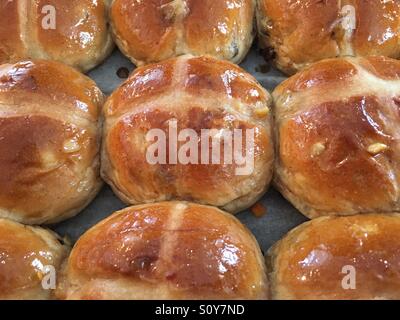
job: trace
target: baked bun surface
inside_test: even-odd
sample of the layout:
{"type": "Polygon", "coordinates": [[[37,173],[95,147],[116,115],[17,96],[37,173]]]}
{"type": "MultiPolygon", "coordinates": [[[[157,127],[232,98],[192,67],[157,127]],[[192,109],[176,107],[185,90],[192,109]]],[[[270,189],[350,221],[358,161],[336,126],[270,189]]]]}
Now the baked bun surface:
{"type": "Polygon", "coordinates": [[[278,68],[287,73],[292,74],[306,67],[312,63],[323,59],[349,55],[356,56],[381,55],[393,58],[400,58],[399,32],[400,28],[400,2],[396,0],[377,1],[373,0],[350,0],[346,1],[332,0],[319,1],[311,0],[296,1],[292,0],[258,0],[258,27],[261,46],[266,48],[272,47],[276,54],[276,61],[278,68]]]}
{"type": "Polygon", "coordinates": [[[282,240],[270,249],[267,259],[267,263],[272,294],[274,299],[387,299],[400,299],[400,279],[398,275],[400,271],[400,214],[368,214],[348,217],[322,217],[303,224],[292,231],[282,240]]]}
{"type": "Polygon", "coordinates": [[[238,212],[254,204],[264,193],[271,179],[274,153],[271,134],[270,95],[258,84],[254,78],[233,64],[207,57],[196,57],[185,56],[137,69],[129,79],[109,97],[104,108],[104,124],[102,152],[102,176],[112,187],[117,195],[126,203],[135,204],[173,200],[184,200],[217,206],[231,212],[238,212]],[[155,139],[148,139],[155,129],[165,133],[165,161],[151,162],[149,158],[155,139]],[[195,148],[182,154],[193,156],[192,160],[184,162],[181,151],[188,139],[177,141],[175,149],[170,133],[174,135],[172,126],[176,126],[176,136],[189,129],[196,134],[195,148]],[[222,146],[228,145],[234,139],[243,155],[250,155],[243,164],[222,146]],[[239,130],[240,137],[229,140],[220,137],[223,132],[231,132],[233,138],[235,129],[239,130]],[[214,151],[220,151],[219,164],[213,164],[211,156],[214,151]],[[210,137],[221,142],[221,148],[215,147],[210,137]],[[206,138],[200,133],[207,129],[212,130],[206,138]],[[253,140],[246,141],[248,133],[253,140]],[[204,148],[206,140],[210,146],[204,148]],[[232,159],[224,158],[230,154],[232,159]],[[202,156],[208,151],[208,156],[202,156]]]}
{"type": "Polygon", "coordinates": [[[324,60],[318,63],[282,83],[273,93],[276,107],[275,118],[278,150],[277,154],[275,182],[283,195],[298,209],[308,217],[313,218],[324,215],[350,215],[360,213],[374,213],[395,212],[400,210],[399,176],[400,156],[399,108],[400,104],[400,62],[389,58],[379,57],[324,60]]]}
{"type": "Polygon", "coordinates": [[[3,219],[0,219],[0,300],[9,299],[33,300],[50,299],[53,295],[51,290],[41,284],[44,280],[47,283],[44,278],[49,275],[49,271],[46,267],[51,265],[57,273],[69,251],[68,247],[61,244],[56,235],[49,231],[38,227],[34,227],[24,226],[18,223],[3,219]]]}
{"type": "Polygon", "coordinates": [[[106,2],[101,0],[0,0],[0,64],[28,59],[41,59],[56,60],[77,68],[83,71],[87,71],[102,62],[111,51],[113,47],[113,42],[108,26],[108,6],[106,2]]]}
{"type": "Polygon", "coordinates": [[[156,62],[184,54],[203,55],[210,55],[216,58],[228,60],[238,64],[245,57],[253,41],[254,36],[253,31],[254,24],[255,0],[235,0],[234,2],[225,0],[149,0],[145,1],[125,0],[114,0],[111,9],[111,20],[112,28],[116,42],[123,53],[131,59],[133,63],[140,66],[146,64],[156,62]]]}
{"type": "Polygon", "coordinates": [[[101,186],[101,180],[99,176],[99,149],[100,127],[98,116],[103,100],[102,93],[91,80],[72,68],[57,62],[39,60],[35,61],[24,61],[13,65],[7,64],[0,66],[0,217],[7,218],[25,223],[36,224],[56,222],[74,215],[82,209],[94,198],[101,186]]]}
{"type": "Polygon", "coordinates": [[[165,202],[133,207],[117,212],[88,231],[77,242],[70,256],[58,294],[58,298],[75,299],[240,299],[267,299],[268,289],[263,257],[256,241],[249,231],[234,217],[216,208],[181,202],[165,202]]]}

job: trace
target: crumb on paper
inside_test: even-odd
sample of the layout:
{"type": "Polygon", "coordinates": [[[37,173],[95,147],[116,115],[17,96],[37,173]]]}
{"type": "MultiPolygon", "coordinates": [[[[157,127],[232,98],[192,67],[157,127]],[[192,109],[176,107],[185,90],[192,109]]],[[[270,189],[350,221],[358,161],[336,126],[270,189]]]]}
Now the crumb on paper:
{"type": "Polygon", "coordinates": [[[121,79],[127,79],[129,77],[129,73],[130,73],[128,68],[124,67],[122,67],[117,70],[117,76],[121,79]]]}
{"type": "Polygon", "coordinates": [[[255,204],[251,209],[252,214],[258,218],[260,218],[267,214],[267,208],[266,208],[262,205],[263,204],[259,202],[255,204]]]}

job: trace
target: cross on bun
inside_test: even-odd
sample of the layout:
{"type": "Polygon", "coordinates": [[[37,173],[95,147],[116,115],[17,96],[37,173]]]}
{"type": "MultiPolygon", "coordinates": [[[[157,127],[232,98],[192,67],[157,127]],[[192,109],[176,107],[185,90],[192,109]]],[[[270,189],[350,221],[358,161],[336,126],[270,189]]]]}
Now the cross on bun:
{"type": "Polygon", "coordinates": [[[305,215],[311,218],[327,215],[350,215],[360,213],[377,213],[400,211],[400,143],[400,112],[400,61],[384,57],[369,57],[367,58],[345,58],[322,61],[301,72],[284,82],[274,91],[277,144],[278,145],[275,180],[276,184],[284,196],[305,215]]]}
{"type": "Polygon", "coordinates": [[[265,48],[271,48],[275,51],[277,67],[286,73],[291,74],[303,69],[312,63],[323,59],[349,55],[356,56],[382,55],[394,58],[400,58],[400,2],[396,0],[377,1],[373,0],[351,0],[347,1],[333,0],[318,1],[314,0],[258,0],[258,6],[257,13],[259,37],[261,46],[265,48]]]}
{"type": "Polygon", "coordinates": [[[12,219],[23,223],[36,224],[57,222],[77,214],[81,210],[93,199],[102,185],[99,173],[100,126],[98,116],[103,100],[103,95],[94,82],[74,69],[58,62],[39,60],[34,61],[23,61],[13,65],[7,64],[0,66],[0,217],[12,219]]]}
{"type": "Polygon", "coordinates": [[[56,60],[77,68],[82,71],[87,71],[93,68],[105,59],[112,49],[113,45],[111,34],[108,29],[108,1],[96,0],[0,0],[0,64],[28,59],[43,59],[56,60]]]}
{"type": "Polygon", "coordinates": [[[69,248],[58,240],[56,235],[52,232],[39,227],[34,227],[24,226],[18,223],[0,218],[0,300],[10,299],[13,300],[17,299],[26,300],[44,300],[53,298],[53,291],[55,287],[58,273],[64,260],[68,254],[69,248]]]}
{"type": "Polygon", "coordinates": [[[130,300],[163,299],[266,299],[268,294],[268,289],[263,256],[256,241],[250,232],[233,216],[212,207],[180,202],[166,202],[127,208],[114,214],[89,230],[79,239],[72,251],[57,292],[57,297],[67,299],[91,299],[95,300],[122,299],[130,300]]]}
{"type": "Polygon", "coordinates": [[[400,263],[400,214],[369,214],[346,217],[327,217],[319,218],[303,224],[293,230],[269,250],[267,258],[267,264],[273,299],[307,300],[356,299],[360,300],[369,299],[400,299],[400,263]]]}
{"type": "Polygon", "coordinates": [[[253,205],[265,192],[271,179],[273,162],[272,119],[270,111],[271,101],[269,93],[259,85],[253,77],[235,65],[209,57],[199,57],[183,56],[137,69],[126,82],[111,95],[104,106],[104,123],[102,153],[102,176],[112,187],[117,195],[125,202],[131,204],[138,204],[171,200],[184,200],[217,206],[231,212],[238,212],[253,205]],[[153,154],[152,148],[157,140],[148,136],[161,131],[165,136],[164,146],[158,153],[160,162],[149,160],[149,154],[153,154]],[[188,138],[174,142],[174,129],[177,136],[187,132],[196,135],[189,141],[195,143],[194,149],[184,152],[188,138]],[[241,154],[246,158],[243,163],[236,158],[237,153],[241,154]],[[237,152],[231,152],[235,143],[239,146],[237,152]],[[214,150],[218,157],[216,162],[210,158],[214,156],[214,150]],[[209,135],[203,136],[204,130],[209,130],[209,135]],[[234,139],[235,131],[241,135],[234,139]],[[221,144],[213,149],[214,142],[221,144]],[[230,144],[231,151],[224,148],[230,144]],[[228,134],[232,134],[231,138],[226,139],[228,134]],[[225,156],[231,156],[230,160],[225,156]]]}
{"type": "Polygon", "coordinates": [[[255,0],[235,0],[234,2],[225,0],[150,0],[146,1],[124,0],[114,0],[111,7],[111,20],[112,28],[116,42],[123,53],[131,59],[133,63],[139,66],[186,54],[201,55],[210,55],[220,59],[225,59],[237,63],[243,60],[251,46],[254,36],[253,32],[255,5],[255,0]]]}

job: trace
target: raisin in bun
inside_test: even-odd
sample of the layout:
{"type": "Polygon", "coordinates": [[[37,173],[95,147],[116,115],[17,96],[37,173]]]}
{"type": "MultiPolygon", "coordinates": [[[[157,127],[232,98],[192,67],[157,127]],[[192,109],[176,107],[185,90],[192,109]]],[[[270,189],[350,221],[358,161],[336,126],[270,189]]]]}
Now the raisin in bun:
{"type": "Polygon", "coordinates": [[[130,300],[151,299],[266,299],[268,292],[264,260],[256,240],[248,230],[233,216],[215,208],[182,202],[166,202],[133,207],[117,212],[88,231],[79,239],[72,251],[61,281],[57,296],[66,299],[126,299],[130,300]]]}
{"type": "Polygon", "coordinates": [[[286,0],[258,0],[258,28],[261,47],[275,49],[277,67],[286,73],[291,74],[303,69],[312,63],[323,59],[349,55],[356,56],[382,55],[394,58],[400,58],[399,32],[400,28],[400,2],[396,0],[377,1],[373,0],[354,0],[344,1],[334,0],[316,1],[304,0],[300,1],[286,0]]]}
{"type": "Polygon", "coordinates": [[[56,235],[50,231],[37,227],[24,226],[15,222],[0,218],[0,300],[8,299],[29,300],[49,299],[53,298],[53,292],[56,279],[61,265],[68,254],[69,248],[65,245],[61,244],[56,235]]]}
{"type": "Polygon", "coordinates": [[[60,61],[84,71],[88,71],[103,61],[113,48],[113,42],[108,26],[108,1],[98,0],[10,0],[0,0],[0,64],[8,62],[15,62],[26,59],[46,59],[60,61]]]}
{"type": "Polygon", "coordinates": [[[400,214],[369,214],[346,217],[322,217],[303,224],[292,231],[269,250],[267,261],[273,299],[313,300],[332,299],[400,299],[400,238],[400,214]]]}
{"type": "Polygon", "coordinates": [[[225,59],[237,63],[243,60],[251,46],[254,37],[253,32],[255,4],[255,0],[238,0],[234,2],[225,0],[156,0],[146,1],[124,0],[114,0],[111,9],[111,20],[112,28],[116,42],[123,53],[131,59],[133,63],[139,66],[150,63],[157,62],[173,57],[185,54],[201,55],[207,54],[220,59],[225,59]]]}
{"type": "Polygon", "coordinates": [[[72,68],[57,62],[38,60],[1,65],[0,68],[0,217],[13,219],[19,222],[32,224],[53,223],[75,215],[94,198],[101,186],[101,180],[99,176],[99,153],[100,127],[98,116],[103,100],[103,95],[93,81],[72,68]]]}
{"type": "Polygon", "coordinates": [[[274,91],[276,128],[278,150],[277,155],[275,181],[282,194],[304,214],[311,218],[326,215],[350,215],[360,213],[379,213],[400,211],[399,179],[400,169],[400,132],[399,128],[400,114],[400,61],[382,57],[369,57],[326,60],[315,64],[284,82],[274,91]]]}
{"type": "Polygon", "coordinates": [[[197,57],[183,56],[137,69],[126,82],[109,97],[104,108],[104,124],[102,152],[102,175],[122,200],[130,204],[138,204],[171,200],[184,200],[217,206],[231,212],[237,212],[254,204],[264,193],[271,179],[273,158],[273,144],[271,134],[270,96],[257,82],[252,76],[233,64],[208,57],[197,57]],[[186,132],[185,128],[195,134],[194,148],[189,151],[183,151],[190,138],[183,139],[174,145],[174,138],[186,132]],[[234,141],[239,146],[235,149],[247,159],[242,162],[232,153],[234,141]],[[164,141],[154,135],[158,131],[165,135],[164,141]],[[157,152],[153,149],[157,141],[163,146],[157,152]],[[218,161],[213,161],[212,155],[215,150],[218,161]],[[149,155],[158,155],[157,159],[149,159],[149,155]],[[235,129],[240,135],[234,140],[235,129]],[[226,138],[229,133],[233,134],[231,139],[226,138]],[[231,151],[224,146],[228,146],[231,141],[231,151]],[[210,130],[208,135],[202,135],[205,131],[210,130]],[[187,155],[193,158],[187,160],[187,155]]]}

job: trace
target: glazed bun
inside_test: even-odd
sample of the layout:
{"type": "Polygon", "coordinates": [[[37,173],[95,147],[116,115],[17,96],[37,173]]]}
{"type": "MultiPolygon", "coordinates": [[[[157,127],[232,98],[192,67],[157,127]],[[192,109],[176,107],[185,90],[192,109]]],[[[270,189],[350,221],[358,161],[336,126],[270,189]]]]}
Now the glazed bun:
{"type": "Polygon", "coordinates": [[[318,63],[282,83],[273,93],[276,107],[277,153],[275,183],[286,198],[307,217],[314,218],[325,215],[349,215],[361,213],[374,213],[395,212],[400,210],[399,178],[400,170],[399,122],[400,90],[400,62],[389,58],[379,57],[326,60],[318,63]]]}
{"type": "Polygon", "coordinates": [[[0,64],[27,59],[43,59],[56,60],[77,68],[83,71],[88,71],[103,61],[113,48],[112,36],[108,29],[108,6],[107,1],[95,0],[0,0],[0,64]]]}
{"type": "Polygon", "coordinates": [[[373,0],[358,0],[342,1],[336,0],[314,1],[270,0],[258,0],[258,27],[260,43],[263,48],[272,48],[276,54],[276,63],[279,69],[286,73],[291,74],[303,69],[312,63],[323,59],[349,55],[357,56],[381,55],[393,58],[400,58],[400,2],[396,0],[377,1],[373,0]]]}
{"type": "Polygon", "coordinates": [[[225,0],[167,0],[138,1],[132,0],[114,0],[111,9],[111,20],[112,28],[116,42],[123,53],[131,59],[133,63],[139,66],[186,54],[201,55],[210,55],[216,58],[228,60],[235,63],[239,63],[243,60],[250,48],[254,37],[253,33],[255,5],[255,0],[238,0],[234,2],[225,0]]]}
{"type": "Polygon", "coordinates": [[[129,300],[154,299],[266,299],[268,292],[264,260],[256,241],[250,232],[233,216],[215,208],[180,202],[165,202],[156,204],[131,207],[116,213],[88,231],[77,242],[70,256],[57,296],[66,299],[125,299],[129,300]]]}
{"type": "Polygon", "coordinates": [[[103,100],[102,93],[91,80],[72,68],[57,62],[39,60],[20,62],[14,65],[8,64],[0,65],[0,217],[31,224],[51,223],[74,216],[94,198],[101,186],[101,180],[99,176],[99,148],[100,128],[98,116],[103,100]]]}
{"type": "Polygon", "coordinates": [[[54,289],[51,277],[55,281],[57,277],[57,273],[68,253],[69,248],[61,243],[55,234],[42,228],[24,226],[18,223],[3,219],[0,219],[0,300],[8,299],[12,300],[16,299],[21,300],[43,300],[52,298],[54,289]],[[50,273],[55,271],[54,276],[50,273]]]}
{"type": "Polygon", "coordinates": [[[400,299],[400,280],[398,276],[400,269],[400,214],[369,214],[346,217],[325,217],[313,220],[302,225],[293,230],[282,240],[270,249],[267,259],[267,263],[273,299],[319,300],[326,299],[400,299]]]}
{"type": "Polygon", "coordinates": [[[122,200],[130,204],[138,204],[171,200],[185,200],[220,207],[231,212],[238,212],[254,204],[264,193],[271,179],[273,159],[273,144],[271,134],[270,95],[258,84],[254,78],[235,65],[208,57],[196,57],[184,56],[137,69],[129,79],[109,97],[104,108],[104,131],[102,155],[102,175],[122,200]],[[236,155],[244,155],[243,163],[236,155]],[[154,144],[160,144],[155,152],[154,144]],[[190,142],[191,148],[186,148],[190,142]]]}

